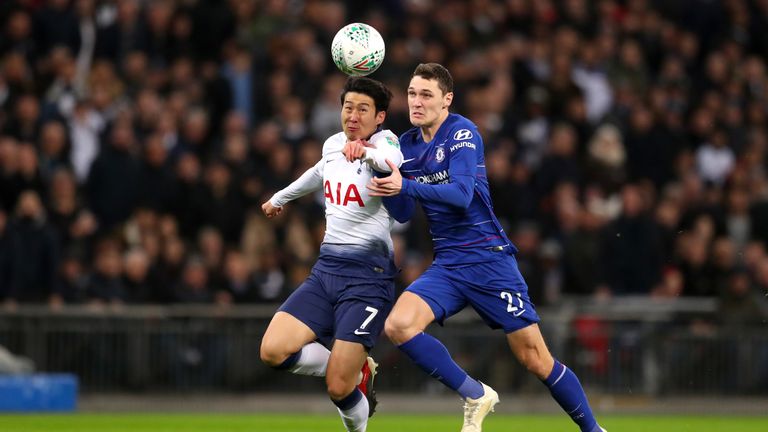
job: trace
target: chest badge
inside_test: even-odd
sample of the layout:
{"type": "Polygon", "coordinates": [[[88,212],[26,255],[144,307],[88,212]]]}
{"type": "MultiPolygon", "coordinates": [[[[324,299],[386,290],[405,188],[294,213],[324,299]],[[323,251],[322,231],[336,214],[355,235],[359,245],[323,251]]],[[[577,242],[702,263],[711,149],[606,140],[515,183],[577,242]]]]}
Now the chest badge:
{"type": "Polygon", "coordinates": [[[441,162],[444,160],[445,156],[444,148],[442,147],[437,147],[435,155],[435,158],[437,162],[441,162]]]}

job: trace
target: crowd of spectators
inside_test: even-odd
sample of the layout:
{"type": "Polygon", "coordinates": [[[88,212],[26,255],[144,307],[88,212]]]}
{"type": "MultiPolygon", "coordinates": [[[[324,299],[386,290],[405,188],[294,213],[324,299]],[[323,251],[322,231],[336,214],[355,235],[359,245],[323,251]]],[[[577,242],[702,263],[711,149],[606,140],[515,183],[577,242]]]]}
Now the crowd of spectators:
{"type": "MultiPolygon", "coordinates": [[[[421,62],[440,62],[454,74],[456,93],[452,110],[474,120],[484,136],[489,180],[497,212],[519,251],[520,266],[536,304],[558,304],[573,296],[719,297],[726,319],[759,319],[761,297],[768,291],[768,31],[768,1],[540,0],[393,0],[373,2],[317,0],[7,0],[0,7],[0,299],[8,308],[20,303],[243,303],[280,301],[305,278],[314,261],[324,229],[322,196],[309,196],[289,205],[279,219],[267,220],[259,213],[261,203],[317,161],[325,138],[339,130],[339,94],[345,78],[332,64],[328,47],[336,31],[350,21],[364,21],[379,29],[388,45],[384,65],[371,76],[386,83],[395,95],[385,126],[399,134],[409,128],[404,92],[414,66],[421,62]]],[[[431,246],[423,216],[394,230],[402,288],[431,262],[431,246]]]]}

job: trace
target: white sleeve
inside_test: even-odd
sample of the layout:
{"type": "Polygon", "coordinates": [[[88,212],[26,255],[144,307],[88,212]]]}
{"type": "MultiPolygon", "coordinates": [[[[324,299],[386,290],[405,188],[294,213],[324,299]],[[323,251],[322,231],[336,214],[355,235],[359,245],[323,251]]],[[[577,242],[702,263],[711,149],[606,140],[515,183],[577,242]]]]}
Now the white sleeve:
{"type": "Polygon", "coordinates": [[[401,167],[403,157],[399,147],[399,141],[397,137],[391,133],[382,133],[372,138],[371,144],[376,148],[366,148],[366,153],[362,160],[371,165],[374,170],[387,173],[392,172],[385,159],[388,159],[394,163],[397,167],[401,167]]]}
{"type": "Polygon", "coordinates": [[[285,188],[274,194],[270,199],[270,203],[276,207],[281,207],[291,201],[307,194],[318,190],[322,188],[324,166],[326,161],[322,158],[316,165],[306,171],[300,177],[285,188]]]}

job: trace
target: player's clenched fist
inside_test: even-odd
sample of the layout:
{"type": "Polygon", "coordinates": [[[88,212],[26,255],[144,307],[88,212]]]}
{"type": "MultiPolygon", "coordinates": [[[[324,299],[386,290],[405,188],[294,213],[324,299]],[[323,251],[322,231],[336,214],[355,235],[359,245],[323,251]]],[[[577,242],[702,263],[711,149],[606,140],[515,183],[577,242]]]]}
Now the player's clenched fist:
{"type": "Polygon", "coordinates": [[[281,213],[283,209],[282,207],[277,207],[273,205],[272,205],[270,201],[266,201],[266,202],[262,204],[261,208],[265,215],[269,218],[271,218],[281,213]]]}

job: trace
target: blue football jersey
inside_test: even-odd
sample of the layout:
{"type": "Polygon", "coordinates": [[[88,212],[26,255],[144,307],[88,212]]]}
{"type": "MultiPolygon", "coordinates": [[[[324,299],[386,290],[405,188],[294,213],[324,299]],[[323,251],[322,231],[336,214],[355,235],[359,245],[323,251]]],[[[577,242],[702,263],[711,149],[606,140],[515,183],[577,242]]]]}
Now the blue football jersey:
{"type": "Polygon", "coordinates": [[[463,265],[500,259],[505,253],[516,253],[494,213],[492,207],[485,165],[483,141],[474,123],[459,114],[449,114],[430,143],[424,142],[419,128],[412,128],[399,138],[404,161],[400,169],[403,177],[403,188],[399,195],[384,200],[385,205],[395,219],[401,222],[410,219],[415,200],[420,202],[429,222],[435,255],[435,262],[444,266],[463,265]]]}

